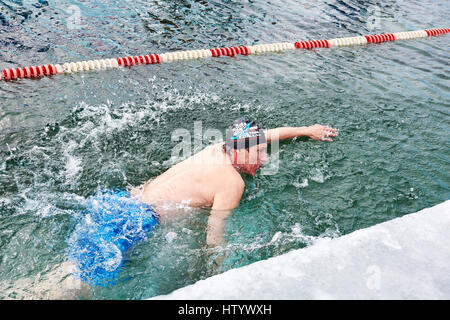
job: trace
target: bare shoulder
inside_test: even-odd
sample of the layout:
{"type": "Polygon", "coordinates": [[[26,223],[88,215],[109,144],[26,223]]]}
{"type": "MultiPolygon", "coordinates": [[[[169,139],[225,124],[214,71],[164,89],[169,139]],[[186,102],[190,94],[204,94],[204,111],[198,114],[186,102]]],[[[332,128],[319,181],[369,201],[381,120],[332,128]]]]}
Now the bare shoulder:
{"type": "Polygon", "coordinates": [[[245,183],[241,176],[238,172],[234,171],[234,175],[235,175],[233,182],[233,183],[238,190],[242,193],[244,191],[245,187],[245,183]]]}
{"type": "Polygon", "coordinates": [[[217,184],[216,195],[219,194],[226,197],[237,205],[244,191],[245,187],[245,183],[241,176],[235,169],[231,167],[225,169],[221,171],[220,175],[218,175],[217,180],[217,184]]]}
{"type": "Polygon", "coordinates": [[[232,210],[238,206],[245,188],[245,184],[241,176],[232,168],[233,171],[227,169],[222,171],[218,178],[216,186],[216,191],[214,195],[214,201],[212,209],[217,210],[232,210]]]}

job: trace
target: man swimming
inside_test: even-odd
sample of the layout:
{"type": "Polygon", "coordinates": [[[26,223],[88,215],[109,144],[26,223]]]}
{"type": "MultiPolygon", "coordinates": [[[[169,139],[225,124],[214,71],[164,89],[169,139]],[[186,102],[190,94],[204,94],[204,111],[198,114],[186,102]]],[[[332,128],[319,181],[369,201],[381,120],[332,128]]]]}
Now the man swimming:
{"type": "Polygon", "coordinates": [[[201,151],[173,166],[160,175],[138,187],[132,188],[127,191],[105,191],[86,199],[84,217],[69,240],[69,262],[62,265],[63,273],[74,276],[68,278],[72,286],[87,291],[86,285],[107,285],[114,282],[124,261],[123,257],[127,250],[140,241],[145,240],[153,227],[175,215],[174,210],[166,209],[172,204],[184,203],[191,207],[205,207],[211,209],[206,234],[206,244],[211,247],[224,245],[223,233],[226,219],[239,204],[245,187],[241,174],[254,175],[268,159],[267,154],[267,144],[276,140],[280,141],[297,137],[308,137],[315,140],[330,141],[338,135],[337,129],[318,124],[307,127],[281,127],[264,131],[256,122],[242,118],[237,120],[227,129],[225,142],[214,144],[206,147],[201,151]]]}
{"type": "MultiPolygon", "coordinates": [[[[211,211],[209,216],[206,241],[209,246],[215,246],[223,244],[223,231],[226,219],[238,205],[241,199],[245,186],[241,173],[248,174],[254,176],[256,172],[267,160],[267,144],[276,139],[280,141],[297,137],[308,137],[315,140],[330,141],[338,135],[337,129],[318,124],[307,127],[282,127],[264,131],[258,124],[253,121],[242,118],[236,120],[227,130],[225,142],[208,146],[198,153],[172,167],[159,176],[149,181],[140,187],[131,190],[131,195],[143,202],[156,207],[168,203],[188,202],[189,206],[200,207],[210,207],[211,211]]],[[[165,211],[158,211],[164,217],[165,211]]]]}

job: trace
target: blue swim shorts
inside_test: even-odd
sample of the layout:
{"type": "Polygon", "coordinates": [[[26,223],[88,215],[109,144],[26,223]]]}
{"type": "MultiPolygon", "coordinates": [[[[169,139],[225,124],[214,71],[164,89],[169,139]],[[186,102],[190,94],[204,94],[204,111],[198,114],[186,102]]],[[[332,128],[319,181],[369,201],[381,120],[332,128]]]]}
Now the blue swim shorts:
{"type": "Polygon", "coordinates": [[[82,220],[77,226],[69,241],[68,257],[71,262],[75,265],[76,269],[73,276],[91,285],[98,285],[105,286],[113,284],[118,275],[124,261],[124,254],[135,244],[148,238],[152,229],[158,225],[158,216],[153,207],[134,199],[124,190],[113,191],[107,190],[87,198],[82,220]]]}

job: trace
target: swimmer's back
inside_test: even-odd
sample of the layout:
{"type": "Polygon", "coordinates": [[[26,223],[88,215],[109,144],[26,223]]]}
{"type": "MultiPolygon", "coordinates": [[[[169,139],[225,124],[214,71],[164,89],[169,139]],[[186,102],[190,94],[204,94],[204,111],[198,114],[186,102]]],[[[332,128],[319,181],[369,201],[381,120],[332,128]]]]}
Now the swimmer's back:
{"type": "Polygon", "coordinates": [[[215,193],[222,188],[229,181],[236,180],[236,183],[243,183],[242,178],[232,166],[223,152],[220,144],[216,144],[205,148],[201,151],[193,156],[175,165],[156,178],[149,181],[141,187],[140,194],[136,189],[132,190],[132,194],[137,195],[141,201],[155,205],[159,203],[164,203],[171,202],[175,203],[184,202],[190,206],[197,207],[210,207],[213,203],[215,193]]]}

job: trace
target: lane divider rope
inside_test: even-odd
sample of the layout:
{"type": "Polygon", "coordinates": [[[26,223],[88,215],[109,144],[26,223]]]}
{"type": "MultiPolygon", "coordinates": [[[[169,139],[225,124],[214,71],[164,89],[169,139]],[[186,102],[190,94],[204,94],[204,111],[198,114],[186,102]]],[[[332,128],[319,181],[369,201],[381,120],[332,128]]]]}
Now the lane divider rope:
{"type": "Polygon", "coordinates": [[[450,28],[434,29],[370,35],[330,39],[328,40],[316,40],[300,41],[293,43],[288,42],[269,44],[262,44],[250,46],[242,46],[221,48],[217,48],[202,50],[178,51],[159,54],[152,54],[141,56],[132,56],[109,59],[104,59],[74,62],[70,62],[62,64],[53,64],[38,66],[11,68],[4,69],[0,74],[0,79],[5,81],[14,80],[25,78],[39,78],[63,73],[67,74],[88,71],[104,70],[143,64],[154,64],[204,58],[213,57],[259,54],[270,52],[279,52],[296,49],[302,49],[327,48],[387,42],[399,40],[404,40],[421,38],[440,35],[450,33],[450,28]]]}

